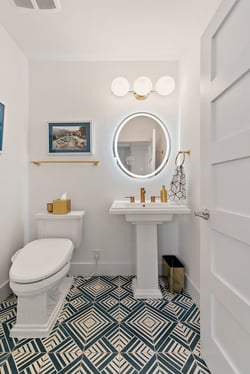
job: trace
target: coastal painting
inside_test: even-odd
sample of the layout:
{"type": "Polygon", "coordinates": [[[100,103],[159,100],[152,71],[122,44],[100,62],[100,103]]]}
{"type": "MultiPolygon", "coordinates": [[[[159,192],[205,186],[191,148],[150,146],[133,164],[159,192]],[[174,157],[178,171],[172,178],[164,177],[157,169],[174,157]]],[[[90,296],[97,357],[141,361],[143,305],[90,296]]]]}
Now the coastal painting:
{"type": "Polygon", "coordinates": [[[2,152],[3,142],[3,135],[4,119],[4,104],[0,103],[0,153],[2,152]]]}
{"type": "Polygon", "coordinates": [[[49,153],[55,154],[70,153],[91,153],[91,123],[89,120],[88,122],[52,123],[48,123],[49,129],[49,153]]]}

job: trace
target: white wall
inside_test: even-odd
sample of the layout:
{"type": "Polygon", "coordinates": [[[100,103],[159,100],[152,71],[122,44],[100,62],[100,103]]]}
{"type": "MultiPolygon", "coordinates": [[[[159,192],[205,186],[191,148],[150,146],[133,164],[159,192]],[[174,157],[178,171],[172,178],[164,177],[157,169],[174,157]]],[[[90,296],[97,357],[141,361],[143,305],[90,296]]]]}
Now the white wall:
{"type": "MultiPolygon", "coordinates": [[[[72,269],[75,273],[91,273],[94,269],[93,249],[97,248],[102,250],[100,258],[100,272],[108,274],[123,274],[134,273],[134,227],[121,216],[109,216],[109,208],[113,200],[132,195],[139,197],[139,187],[145,186],[148,198],[152,195],[159,195],[162,184],[168,185],[172,176],[174,160],[178,149],[178,107],[179,95],[178,62],[53,62],[31,61],[30,68],[30,160],[95,159],[100,161],[99,166],[66,164],[44,164],[38,167],[30,164],[30,239],[35,238],[35,228],[34,213],[46,210],[46,203],[60,197],[63,192],[67,191],[71,197],[73,210],[86,210],[83,245],[74,254],[72,269]],[[123,174],[115,163],[112,151],[112,140],[117,126],[129,114],[140,111],[151,112],[160,118],[168,127],[172,142],[171,159],[166,169],[155,178],[143,181],[133,179],[123,174]],[[47,121],[83,121],[93,119],[94,133],[94,156],[52,156],[48,154],[47,121]],[[161,97],[154,94],[144,101],[138,101],[131,95],[121,98],[114,97],[109,89],[113,79],[118,76],[126,76],[131,83],[140,75],[148,75],[154,83],[161,75],[171,75],[176,79],[177,87],[174,93],[167,97],[161,97]]],[[[178,253],[178,222],[174,221],[159,228],[159,242],[160,254],[178,253]]]]}
{"type": "Polygon", "coordinates": [[[4,130],[3,143],[3,151],[0,156],[1,186],[0,192],[1,196],[0,223],[1,231],[0,244],[0,300],[4,299],[8,294],[9,290],[8,285],[8,273],[10,265],[10,259],[12,254],[23,245],[24,225],[24,217],[27,206],[27,194],[25,194],[27,183],[27,145],[28,123],[28,64],[27,60],[5,31],[0,24],[0,100],[5,106],[4,130]]]}

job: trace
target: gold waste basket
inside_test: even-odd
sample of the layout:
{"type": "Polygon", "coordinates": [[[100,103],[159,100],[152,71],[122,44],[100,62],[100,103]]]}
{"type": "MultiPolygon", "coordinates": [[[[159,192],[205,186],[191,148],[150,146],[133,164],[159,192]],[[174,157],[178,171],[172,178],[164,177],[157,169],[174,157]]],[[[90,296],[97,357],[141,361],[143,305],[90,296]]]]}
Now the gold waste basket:
{"type": "Polygon", "coordinates": [[[180,293],[185,290],[184,289],[184,284],[185,272],[183,264],[179,261],[177,257],[173,255],[167,255],[162,257],[162,272],[163,276],[167,277],[169,290],[171,292],[180,293]]]}

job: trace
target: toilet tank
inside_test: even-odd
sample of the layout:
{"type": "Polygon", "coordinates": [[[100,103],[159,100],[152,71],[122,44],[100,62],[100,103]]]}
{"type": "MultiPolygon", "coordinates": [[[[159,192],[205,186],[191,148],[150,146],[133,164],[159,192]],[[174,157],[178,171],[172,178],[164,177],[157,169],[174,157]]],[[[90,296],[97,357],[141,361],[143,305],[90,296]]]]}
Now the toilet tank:
{"type": "Polygon", "coordinates": [[[83,218],[85,214],[85,211],[72,211],[67,214],[63,214],[43,213],[39,213],[35,214],[37,226],[37,238],[64,238],[71,239],[74,245],[74,248],[79,248],[82,242],[83,234],[83,218]]]}

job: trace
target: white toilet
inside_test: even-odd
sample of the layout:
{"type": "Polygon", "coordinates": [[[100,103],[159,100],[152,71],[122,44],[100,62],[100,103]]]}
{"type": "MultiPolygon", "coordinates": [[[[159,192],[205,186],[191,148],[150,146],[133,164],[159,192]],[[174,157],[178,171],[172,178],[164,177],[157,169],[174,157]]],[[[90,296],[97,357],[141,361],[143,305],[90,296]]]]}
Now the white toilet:
{"type": "Polygon", "coordinates": [[[11,330],[10,335],[19,338],[36,337],[41,338],[49,335],[56,321],[66,295],[71,286],[73,281],[73,277],[67,276],[74,248],[78,248],[82,242],[83,230],[83,223],[84,211],[73,211],[65,215],[56,215],[49,213],[40,213],[36,214],[38,239],[29,243],[15,253],[12,259],[12,265],[9,272],[10,286],[14,293],[18,296],[17,309],[17,318],[16,323],[11,330]]]}

